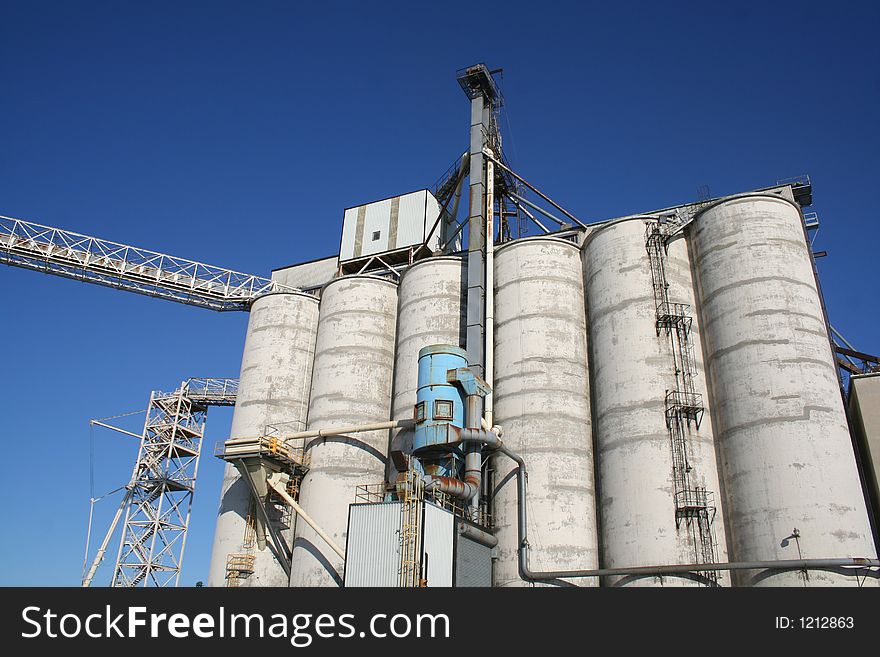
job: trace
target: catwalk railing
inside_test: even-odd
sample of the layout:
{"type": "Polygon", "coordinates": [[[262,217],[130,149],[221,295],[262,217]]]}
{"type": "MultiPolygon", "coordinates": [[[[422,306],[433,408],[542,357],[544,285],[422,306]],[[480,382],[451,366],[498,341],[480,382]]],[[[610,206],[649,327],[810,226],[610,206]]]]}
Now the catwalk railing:
{"type": "Polygon", "coordinates": [[[247,311],[255,298],[271,292],[293,292],[297,290],[268,279],[165,254],[13,218],[0,216],[0,262],[15,266],[219,311],[247,311]]]}

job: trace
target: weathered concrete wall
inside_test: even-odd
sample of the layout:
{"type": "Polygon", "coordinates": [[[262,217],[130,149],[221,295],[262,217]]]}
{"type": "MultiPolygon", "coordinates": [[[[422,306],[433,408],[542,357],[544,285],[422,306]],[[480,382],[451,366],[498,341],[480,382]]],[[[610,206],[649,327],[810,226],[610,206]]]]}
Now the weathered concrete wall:
{"type": "MultiPolygon", "coordinates": [[[[727,501],[732,558],[743,561],[798,558],[798,546],[804,558],[871,557],[875,554],[831,351],[798,208],[784,199],[761,194],[724,201],[704,211],[689,229],[698,281],[706,357],[711,383],[727,501]],[[790,537],[796,527],[800,534],[797,541],[790,537]]],[[[771,585],[856,585],[856,578],[812,571],[807,582],[801,572],[779,574],[763,581],[771,585]]]]}
{"type": "MultiPolygon", "coordinates": [[[[584,297],[578,246],[553,238],[529,238],[498,248],[495,259],[495,336],[494,421],[504,428],[503,442],[524,458],[528,469],[528,513],[531,569],[548,570],[595,568],[598,563],[584,297]]],[[[499,543],[493,578],[496,586],[517,586],[526,584],[519,577],[517,563],[517,502],[513,462],[505,457],[494,458],[495,476],[494,520],[499,543]]],[[[582,585],[596,584],[595,580],[585,580],[582,585]]]]}
{"type": "MultiPolygon", "coordinates": [[[[416,398],[419,349],[429,345],[442,344],[464,347],[466,324],[466,263],[460,257],[437,257],[420,261],[405,271],[400,281],[392,415],[395,420],[412,418],[416,398]]],[[[412,446],[413,429],[392,430],[391,449],[410,454],[412,446]]],[[[397,471],[389,461],[388,482],[396,481],[397,471]]]]}
{"type": "MultiPolygon", "coordinates": [[[[673,470],[672,443],[665,417],[665,393],[676,388],[673,353],[668,336],[656,334],[656,314],[650,263],[645,244],[645,221],[639,217],[612,222],[593,231],[583,245],[583,263],[589,324],[593,423],[597,454],[602,561],[603,568],[700,562],[697,544],[685,522],[676,524],[673,470]]],[[[687,430],[695,482],[716,493],[716,506],[720,506],[711,417],[706,413],[699,429],[692,424],[687,430]]],[[[693,292],[686,244],[681,239],[671,242],[666,262],[670,301],[693,304],[693,292]]],[[[698,393],[706,394],[700,351],[700,327],[695,318],[691,334],[697,356],[695,386],[698,393]]],[[[694,585],[687,579],[668,577],[631,580],[628,585],[694,585]]],[[[726,559],[724,526],[718,513],[713,524],[719,560],[726,559]]]]}
{"type": "MultiPolygon", "coordinates": [[[[256,299],[251,309],[242,360],[238,394],[232,422],[230,438],[260,436],[268,424],[281,424],[292,433],[305,427],[311,379],[318,314],[318,298],[300,294],[273,294],[256,299]]],[[[227,554],[244,552],[242,545],[251,498],[249,487],[231,464],[226,464],[208,580],[208,586],[225,586],[227,554]]],[[[242,586],[283,586],[288,578],[272,551],[268,548],[255,551],[255,572],[242,582],[242,586]]],[[[288,543],[292,544],[292,527],[279,526],[288,543]]]]}
{"type": "MultiPolygon", "coordinates": [[[[387,421],[390,417],[398,297],[396,283],[368,276],[350,276],[336,279],[323,288],[318,326],[308,420],[308,430],[344,425],[353,425],[387,421]]],[[[345,546],[349,506],[353,501],[357,485],[383,482],[385,474],[389,432],[385,430],[312,440],[307,448],[310,456],[310,469],[302,483],[300,505],[341,548],[345,546]]],[[[297,522],[290,585],[295,586],[342,586],[342,561],[305,522],[297,522]]]]}

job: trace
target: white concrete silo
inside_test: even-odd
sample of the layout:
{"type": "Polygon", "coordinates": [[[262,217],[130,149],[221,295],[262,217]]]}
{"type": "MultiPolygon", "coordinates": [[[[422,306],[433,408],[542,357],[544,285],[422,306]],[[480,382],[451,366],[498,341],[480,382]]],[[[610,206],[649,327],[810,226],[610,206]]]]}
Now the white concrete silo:
{"type": "MultiPolygon", "coordinates": [[[[714,493],[715,514],[711,525],[712,545],[677,511],[672,437],[666,419],[666,393],[678,387],[672,347],[666,331],[657,332],[657,315],[651,265],[646,246],[646,223],[650,218],[632,217],[603,224],[586,237],[582,253],[589,325],[593,426],[595,435],[602,562],[604,568],[654,565],[704,563],[705,546],[714,547],[714,562],[727,560],[711,416],[704,412],[699,428],[692,422],[684,427],[692,483],[714,493]]],[[[693,305],[694,299],[687,248],[683,239],[675,239],[664,255],[669,301],[693,305]]],[[[701,354],[699,323],[695,317],[689,334],[694,346],[694,388],[708,406],[701,354]]],[[[680,577],[611,579],[612,583],[634,585],[692,585],[691,581],[680,577]]],[[[718,573],[721,585],[729,581],[725,573],[718,573]]]]}
{"type": "MultiPolygon", "coordinates": [[[[334,279],[323,288],[318,325],[308,419],[308,430],[387,421],[390,417],[398,298],[396,282],[370,276],[348,276],[334,279]]],[[[310,469],[302,482],[300,502],[303,508],[339,546],[345,546],[349,505],[354,501],[356,486],[364,484],[381,483],[385,476],[389,431],[383,430],[343,436],[317,438],[309,441],[310,469]]],[[[305,522],[297,522],[290,581],[291,586],[340,586],[342,581],[342,560],[305,522]]]]}
{"type": "MultiPolygon", "coordinates": [[[[318,316],[318,299],[308,294],[268,294],[255,300],[251,308],[242,360],[238,392],[231,428],[230,439],[261,436],[268,425],[282,425],[286,432],[300,431],[305,427],[312,374],[312,367],[318,316]]],[[[208,586],[225,586],[227,582],[227,560],[230,555],[250,553],[254,556],[253,574],[240,580],[240,586],[284,586],[288,577],[270,548],[260,550],[246,542],[247,517],[253,503],[248,483],[240,477],[235,467],[226,463],[208,580],[208,586]]],[[[292,527],[286,525],[279,528],[288,545],[292,544],[292,527]]]]}
{"type": "MultiPolygon", "coordinates": [[[[562,239],[538,237],[519,240],[497,248],[495,257],[494,422],[503,427],[505,444],[524,458],[528,469],[527,503],[529,514],[530,567],[533,571],[597,568],[598,559],[583,283],[578,246],[562,239]]],[[[518,572],[517,503],[513,461],[501,456],[494,458],[494,526],[499,543],[493,577],[495,586],[524,586],[518,572]]],[[[581,580],[579,585],[595,585],[597,580],[581,580]]]]}
{"type": "MultiPolygon", "coordinates": [[[[739,561],[876,556],[824,318],[798,206],[787,200],[766,194],[751,194],[723,201],[705,210],[688,229],[698,278],[707,363],[711,381],[727,499],[732,558],[739,561]]],[[[856,585],[855,577],[816,571],[805,574],[797,571],[774,575],[762,581],[772,585],[856,585]]],[[[751,572],[738,577],[745,584],[751,572]]]]}
{"type": "MultiPolygon", "coordinates": [[[[392,420],[412,419],[416,398],[419,349],[436,343],[464,347],[466,326],[466,264],[461,257],[430,257],[415,263],[404,272],[399,283],[399,296],[392,413],[392,420]]],[[[390,450],[409,454],[411,450],[413,429],[392,429],[390,450]]],[[[394,482],[398,471],[389,463],[388,482],[394,482]]]]}

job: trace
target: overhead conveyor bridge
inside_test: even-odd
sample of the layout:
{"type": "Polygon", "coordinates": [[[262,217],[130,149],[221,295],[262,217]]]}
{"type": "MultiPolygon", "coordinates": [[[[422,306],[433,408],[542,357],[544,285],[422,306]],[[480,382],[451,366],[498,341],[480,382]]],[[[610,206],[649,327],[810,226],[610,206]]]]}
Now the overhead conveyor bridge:
{"type": "Polygon", "coordinates": [[[255,298],[274,292],[295,292],[299,290],[269,279],[161,253],[9,217],[0,216],[0,262],[6,264],[218,311],[247,311],[255,298]]]}

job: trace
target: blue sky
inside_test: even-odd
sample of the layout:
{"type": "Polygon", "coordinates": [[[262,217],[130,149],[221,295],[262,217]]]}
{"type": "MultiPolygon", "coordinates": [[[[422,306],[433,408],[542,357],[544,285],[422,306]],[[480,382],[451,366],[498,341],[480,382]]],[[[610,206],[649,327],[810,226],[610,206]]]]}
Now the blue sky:
{"type": "MultiPolygon", "coordinates": [[[[809,172],[822,225],[815,246],[830,253],[819,265],[832,323],[862,350],[878,353],[875,250],[879,235],[874,199],[880,177],[880,42],[875,38],[880,12],[875,3],[519,3],[27,2],[1,0],[0,16],[0,213],[263,275],[280,266],[337,252],[343,208],[430,185],[467,145],[468,105],[454,78],[455,69],[480,61],[504,69],[505,114],[501,122],[509,159],[523,175],[586,221],[692,202],[703,184],[716,196],[770,185],[782,178],[809,172]]],[[[89,497],[89,419],[145,408],[151,389],[171,389],[190,376],[237,376],[247,317],[242,313],[222,314],[5,267],[0,268],[2,361],[0,434],[7,461],[0,484],[5,516],[0,544],[0,585],[76,585],[80,579],[89,497]]],[[[206,579],[222,467],[207,449],[200,474],[182,583],[206,579]]],[[[98,494],[126,483],[135,454],[135,440],[97,429],[95,471],[98,494]]],[[[224,439],[232,414],[226,409],[210,410],[207,444],[224,439]]],[[[113,501],[99,504],[95,531],[102,532],[113,510],[113,501]]],[[[106,567],[95,582],[110,580],[106,567]]]]}

